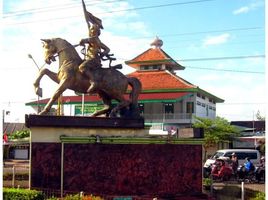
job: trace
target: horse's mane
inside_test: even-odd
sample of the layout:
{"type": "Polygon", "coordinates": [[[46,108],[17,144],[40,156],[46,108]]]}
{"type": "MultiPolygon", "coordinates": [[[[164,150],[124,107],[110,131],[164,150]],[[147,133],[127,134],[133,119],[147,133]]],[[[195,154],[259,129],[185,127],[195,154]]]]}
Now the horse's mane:
{"type": "Polygon", "coordinates": [[[77,52],[74,46],[67,41],[67,40],[60,38],[53,38],[51,39],[52,43],[53,44],[58,48],[58,52],[59,51],[63,49],[65,49],[65,50],[70,53],[68,53],[69,59],[81,60],[81,58],[77,52]]]}
{"type": "Polygon", "coordinates": [[[67,45],[63,47],[71,47],[72,46],[67,40],[60,38],[52,38],[51,40],[52,42],[57,44],[60,45],[67,45]]]}

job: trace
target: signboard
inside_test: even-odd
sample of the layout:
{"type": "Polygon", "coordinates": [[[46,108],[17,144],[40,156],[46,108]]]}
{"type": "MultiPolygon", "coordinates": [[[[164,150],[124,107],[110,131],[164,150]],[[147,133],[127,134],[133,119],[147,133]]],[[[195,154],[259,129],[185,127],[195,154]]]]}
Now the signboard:
{"type": "MultiPolygon", "coordinates": [[[[96,111],[103,109],[104,106],[102,105],[95,104],[92,104],[88,105],[84,105],[84,114],[91,114],[95,112],[96,111]]],[[[82,105],[75,105],[75,115],[82,115],[82,105]]]]}

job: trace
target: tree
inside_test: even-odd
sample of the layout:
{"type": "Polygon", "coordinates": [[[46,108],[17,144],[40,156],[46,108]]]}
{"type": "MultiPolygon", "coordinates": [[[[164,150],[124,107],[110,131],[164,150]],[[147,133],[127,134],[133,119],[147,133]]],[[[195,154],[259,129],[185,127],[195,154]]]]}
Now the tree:
{"type": "Polygon", "coordinates": [[[217,143],[222,142],[227,142],[231,141],[233,137],[241,135],[240,134],[239,129],[234,126],[230,125],[230,124],[226,119],[219,117],[214,118],[216,119],[210,119],[198,117],[196,117],[196,120],[193,125],[194,128],[203,128],[204,130],[204,140],[205,158],[206,156],[207,148],[215,146],[217,143]]]}
{"type": "Polygon", "coordinates": [[[256,114],[256,117],[258,121],[265,121],[265,116],[262,116],[259,110],[258,110],[256,114]]]}
{"type": "Polygon", "coordinates": [[[30,130],[19,130],[21,131],[17,131],[9,135],[8,138],[12,140],[13,139],[20,139],[30,137],[30,130]]]}

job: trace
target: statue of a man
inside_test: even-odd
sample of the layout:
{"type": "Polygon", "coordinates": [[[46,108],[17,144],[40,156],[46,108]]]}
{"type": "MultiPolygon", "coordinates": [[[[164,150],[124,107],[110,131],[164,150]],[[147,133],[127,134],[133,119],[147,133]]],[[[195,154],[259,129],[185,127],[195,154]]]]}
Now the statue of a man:
{"type": "Polygon", "coordinates": [[[79,71],[83,72],[87,69],[91,69],[98,68],[102,67],[101,60],[104,57],[110,58],[110,53],[109,55],[110,50],[105,44],[101,42],[99,38],[101,31],[100,29],[103,29],[102,22],[100,19],[94,16],[89,12],[87,11],[83,0],[82,2],[86,21],[88,26],[89,34],[89,38],[83,39],[80,41],[80,45],[83,45],[88,44],[88,47],[85,60],[79,67],[79,71]]]}

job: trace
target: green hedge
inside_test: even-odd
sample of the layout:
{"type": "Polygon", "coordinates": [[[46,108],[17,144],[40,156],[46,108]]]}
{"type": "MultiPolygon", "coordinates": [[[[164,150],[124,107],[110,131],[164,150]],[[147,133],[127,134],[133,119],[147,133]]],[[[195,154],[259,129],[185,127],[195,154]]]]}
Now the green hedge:
{"type": "Polygon", "coordinates": [[[251,200],[265,200],[265,193],[261,192],[256,193],[256,195],[253,199],[252,197],[251,200]]]}
{"type": "Polygon", "coordinates": [[[3,191],[3,200],[44,200],[44,196],[42,192],[34,190],[22,189],[8,188],[4,188],[3,191]]]}

